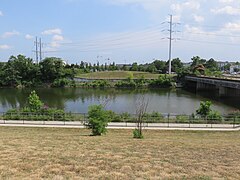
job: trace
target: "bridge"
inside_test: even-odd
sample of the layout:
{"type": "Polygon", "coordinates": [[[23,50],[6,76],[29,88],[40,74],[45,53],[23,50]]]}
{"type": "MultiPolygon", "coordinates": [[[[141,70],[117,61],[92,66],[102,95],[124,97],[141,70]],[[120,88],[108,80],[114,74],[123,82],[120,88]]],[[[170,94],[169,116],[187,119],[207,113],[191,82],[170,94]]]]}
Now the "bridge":
{"type": "Polygon", "coordinates": [[[203,76],[187,76],[185,77],[186,85],[189,88],[193,88],[198,91],[206,91],[213,90],[218,91],[219,96],[229,96],[240,97],[240,78],[219,78],[203,76]]]}

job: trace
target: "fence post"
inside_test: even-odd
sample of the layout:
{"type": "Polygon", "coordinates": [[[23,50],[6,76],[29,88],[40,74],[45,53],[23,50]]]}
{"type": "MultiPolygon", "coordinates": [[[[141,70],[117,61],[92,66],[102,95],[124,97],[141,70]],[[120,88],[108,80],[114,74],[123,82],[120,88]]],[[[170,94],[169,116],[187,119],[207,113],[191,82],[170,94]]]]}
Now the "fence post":
{"type": "Polygon", "coordinates": [[[191,116],[189,116],[189,129],[191,125],[191,116]]]}
{"type": "Polygon", "coordinates": [[[168,128],[169,126],[170,114],[168,112],[168,128]]]}
{"type": "Polygon", "coordinates": [[[233,128],[235,128],[236,119],[235,115],[234,117],[233,128]]]}
{"type": "Polygon", "coordinates": [[[83,125],[85,126],[86,122],[86,114],[84,113],[83,125]]]}

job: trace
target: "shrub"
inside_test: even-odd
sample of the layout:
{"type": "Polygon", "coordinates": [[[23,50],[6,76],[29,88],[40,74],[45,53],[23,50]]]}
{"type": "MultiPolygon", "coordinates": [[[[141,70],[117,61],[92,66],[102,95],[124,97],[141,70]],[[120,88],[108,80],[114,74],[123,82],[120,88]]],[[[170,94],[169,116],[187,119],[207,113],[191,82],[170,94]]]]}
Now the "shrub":
{"type": "Polygon", "coordinates": [[[134,129],[133,132],[133,138],[139,139],[143,139],[143,137],[142,132],[141,134],[139,129],[134,129]]]}
{"type": "Polygon", "coordinates": [[[220,122],[222,119],[222,117],[218,111],[212,111],[207,115],[207,119],[211,121],[216,121],[220,122]]]}
{"type": "Polygon", "coordinates": [[[36,93],[35,91],[32,91],[29,96],[28,99],[28,108],[29,108],[31,112],[38,111],[43,107],[43,103],[41,101],[39,97],[36,93]]]}
{"type": "Polygon", "coordinates": [[[200,105],[199,109],[196,110],[196,113],[201,116],[201,117],[206,118],[212,110],[211,109],[212,102],[211,101],[207,101],[205,102],[200,102],[200,105]]]}
{"type": "Polygon", "coordinates": [[[93,105],[89,107],[88,116],[88,125],[87,123],[88,128],[92,130],[92,135],[97,136],[99,136],[106,133],[107,131],[107,129],[106,128],[110,119],[109,111],[104,110],[103,106],[101,105],[93,105]]]}
{"type": "Polygon", "coordinates": [[[136,84],[133,80],[131,81],[121,80],[123,81],[118,81],[115,85],[115,87],[120,88],[136,88],[136,84]]]}
{"type": "Polygon", "coordinates": [[[170,87],[171,85],[171,79],[164,76],[161,76],[161,75],[157,78],[159,79],[152,80],[149,84],[148,86],[151,88],[163,88],[170,87]]]}
{"type": "Polygon", "coordinates": [[[67,86],[71,84],[71,81],[65,78],[60,78],[62,79],[58,79],[54,80],[54,81],[51,86],[54,87],[63,87],[67,86]]]}

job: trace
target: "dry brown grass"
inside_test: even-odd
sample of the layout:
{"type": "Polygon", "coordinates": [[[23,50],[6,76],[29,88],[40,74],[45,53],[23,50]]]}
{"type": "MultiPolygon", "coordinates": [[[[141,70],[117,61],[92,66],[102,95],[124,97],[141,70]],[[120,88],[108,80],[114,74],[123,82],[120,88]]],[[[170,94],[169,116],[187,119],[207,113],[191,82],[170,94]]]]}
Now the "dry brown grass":
{"type": "Polygon", "coordinates": [[[103,179],[240,179],[240,132],[196,132],[174,131],[144,131],[145,139],[141,140],[132,139],[132,130],[109,130],[107,135],[100,137],[95,137],[89,136],[90,131],[81,129],[65,129],[43,128],[24,128],[0,127],[0,179],[103,179]]]}

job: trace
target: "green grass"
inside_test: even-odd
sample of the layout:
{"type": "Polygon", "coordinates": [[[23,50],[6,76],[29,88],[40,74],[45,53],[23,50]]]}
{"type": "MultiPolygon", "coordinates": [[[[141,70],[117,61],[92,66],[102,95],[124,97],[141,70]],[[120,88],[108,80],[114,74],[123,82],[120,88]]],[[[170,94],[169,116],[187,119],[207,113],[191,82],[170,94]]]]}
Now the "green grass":
{"type": "Polygon", "coordinates": [[[144,131],[145,138],[141,140],[132,139],[132,130],[109,130],[106,136],[99,137],[89,136],[91,131],[84,129],[38,128],[28,128],[0,127],[0,179],[240,179],[240,161],[239,157],[240,147],[240,132],[210,132],[178,131],[144,131]]]}
{"type": "Polygon", "coordinates": [[[105,71],[103,72],[97,72],[82,74],[77,74],[76,78],[77,77],[81,78],[94,79],[124,79],[128,78],[130,73],[134,74],[133,75],[133,78],[136,79],[141,78],[143,75],[145,79],[157,79],[159,76],[159,74],[155,74],[146,72],[132,71],[105,71]]]}

